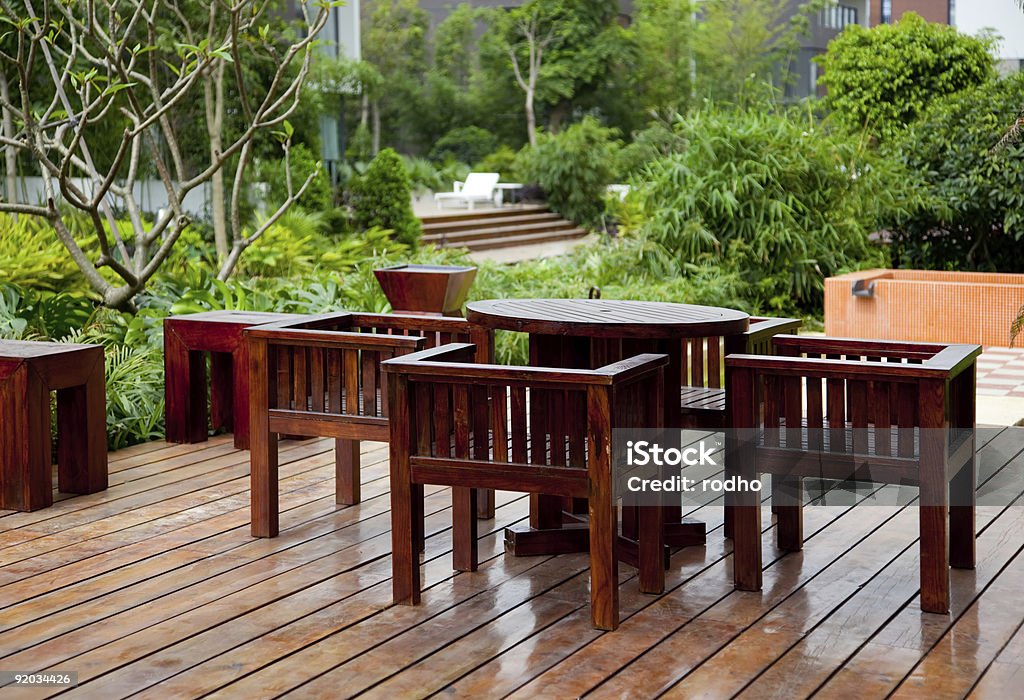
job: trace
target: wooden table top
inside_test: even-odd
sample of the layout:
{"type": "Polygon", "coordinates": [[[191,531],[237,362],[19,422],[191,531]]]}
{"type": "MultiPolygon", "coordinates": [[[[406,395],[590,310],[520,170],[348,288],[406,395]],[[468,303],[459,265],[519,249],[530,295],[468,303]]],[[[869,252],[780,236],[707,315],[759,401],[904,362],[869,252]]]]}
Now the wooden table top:
{"type": "Polygon", "coordinates": [[[724,336],[742,333],[748,329],[749,315],[743,312],[725,308],[661,302],[593,299],[499,299],[473,302],[467,305],[467,320],[489,328],[540,334],[619,338],[658,338],[724,336]]]}
{"type": "Polygon", "coordinates": [[[29,359],[87,351],[102,351],[102,347],[97,345],[61,343],[42,341],[0,340],[0,359],[17,360],[29,359]]]}

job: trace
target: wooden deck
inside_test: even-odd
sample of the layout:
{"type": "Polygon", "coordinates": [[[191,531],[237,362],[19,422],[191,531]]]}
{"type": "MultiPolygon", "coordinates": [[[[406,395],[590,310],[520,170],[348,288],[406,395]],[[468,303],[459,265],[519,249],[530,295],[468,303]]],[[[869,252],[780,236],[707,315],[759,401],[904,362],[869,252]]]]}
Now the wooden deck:
{"type": "Polygon", "coordinates": [[[675,553],[664,596],[639,595],[630,568],[622,567],[623,626],[612,634],[590,628],[585,556],[512,558],[504,556],[501,529],[527,517],[527,499],[499,492],[496,520],[481,524],[481,571],[455,575],[450,568],[450,492],[439,488],[428,493],[424,604],[418,607],[391,607],[387,452],[377,443],[363,453],[363,505],[340,509],[333,504],[333,458],[328,440],[286,443],[282,451],[282,536],[270,541],[249,537],[248,457],[222,436],[200,446],[152,443],[111,454],[111,486],[105,493],[67,499],[37,513],[0,513],[0,671],[77,671],[78,688],[3,688],[0,697],[160,698],[212,696],[233,698],[310,697],[480,697],[779,697],[1021,697],[1024,680],[1024,500],[1005,505],[1024,491],[1024,428],[986,431],[980,456],[977,570],[953,572],[953,614],[922,614],[917,605],[917,511],[912,505],[828,505],[806,509],[805,552],[781,557],[773,547],[769,508],[764,510],[766,561],[763,593],[733,592],[728,542],[721,535],[722,507],[707,507],[693,514],[709,523],[708,545],[675,553]]]}

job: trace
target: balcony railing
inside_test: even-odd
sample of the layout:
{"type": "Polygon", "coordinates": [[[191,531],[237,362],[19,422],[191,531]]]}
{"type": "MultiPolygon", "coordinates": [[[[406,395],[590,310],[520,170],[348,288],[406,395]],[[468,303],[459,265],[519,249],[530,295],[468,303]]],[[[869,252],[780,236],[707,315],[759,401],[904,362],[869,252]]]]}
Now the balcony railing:
{"type": "Polygon", "coordinates": [[[819,12],[818,21],[818,26],[842,31],[846,26],[859,24],[858,9],[852,6],[840,4],[836,4],[832,6],[824,9],[819,12]]]}

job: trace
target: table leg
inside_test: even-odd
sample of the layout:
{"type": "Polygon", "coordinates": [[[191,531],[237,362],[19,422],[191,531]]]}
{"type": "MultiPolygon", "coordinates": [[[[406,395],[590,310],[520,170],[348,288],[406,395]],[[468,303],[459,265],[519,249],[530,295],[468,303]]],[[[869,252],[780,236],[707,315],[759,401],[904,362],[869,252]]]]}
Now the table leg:
{"type": "Polygon", "coordinates": [[[210,352],[210,419],[211,427],[215,430],[224,429],[231,432],[235,427],[233,394],[235,380],[233,376],[233,359],[231,353],[210,352]]]}
{"type": "Polygon", "coordinates": [[[168,442],[187,443],[207,441],[207,419],[205,361],[203,352],[191,350],[169,326],[164,333],[166,437],[168,442]]]}
{"type": "Polygon", "coordinates": [[[105,382],[103,356],[98,352],[99,357],[83,385],[57,391],[58,459],[58,482],[60,491],[81,494],[95,493],[108,487],[107,460],[105,382]]]}
{"type": "Polygon", "coordinates": [[[52,486],[49,393],[36,373],[23,362],[6,369],[0,364],[0,440],[0,508],[23,511],[33,511],[52,505],[52,486]]]}
{"type": "Polygon", "coordinates": [[[232,424],[234,437],[234,445],[236,449],[249,449],[250,442],[249,377],[248,367],[250,354],[248,342],[243,338],[232,357],[232,367],[233,371],[231,375],[232,388],[231,395],[233,410],[232,424]]]}
{"type": "MultiPolygon", "coordinates": [[[[530,365],[535,366],[578,368],[596,368],[643,352],[666,353],[670,359],[665,376],[665,387],[681,387],[684,357],[681,340],[647,340],[593,339],[565,336],[550,336],[531,334],[530,339],[530,365]]],[[[586,523],[587,499],[565,499],[555,496],[531,494],[530,527],[514,527],[506,529],[506,549],[515,555],[555,554],[585,551],[589,544],[586,523]]],[[[671,503],[662,506],[664,543],[670,547],[702,546],[706,540],[706,523],[682,516],[681,503],[671,503]]],[[[565,435],[564,426],[550,411],[550,402],[537,390],[531,401],[531,451],[543,458],[549,445],[565,435]]],[[[639,527],[639,512],[623,512],[623,537],[620,542],[624,551],[635,551],[639,527]]],[[[665,392],[665,425],[671,428],[679,428],[681,411],[679,394],[678,390],[665,392]]],[[[575,462],[570,438],[570,463],[575,462]]]]}

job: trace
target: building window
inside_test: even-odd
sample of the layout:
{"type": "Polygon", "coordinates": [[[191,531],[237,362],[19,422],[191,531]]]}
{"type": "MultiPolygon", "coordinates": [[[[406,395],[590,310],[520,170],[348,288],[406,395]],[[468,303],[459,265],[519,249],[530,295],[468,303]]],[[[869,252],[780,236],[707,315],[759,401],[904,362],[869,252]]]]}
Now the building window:
{"type": "Polygon", "coordinates": [[[881,24],[890,24],[892,17],[892,0],[882,0],[881,7],[881,24]]]}
{"type": "Polygon", "coordinates": [[[956,25],[956,0],[948,0],[948,23],[951,27],[956,25]]]}

